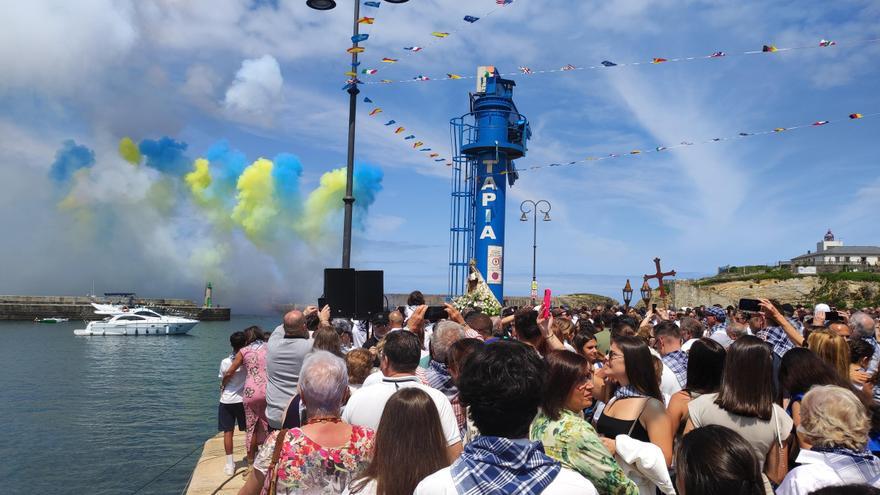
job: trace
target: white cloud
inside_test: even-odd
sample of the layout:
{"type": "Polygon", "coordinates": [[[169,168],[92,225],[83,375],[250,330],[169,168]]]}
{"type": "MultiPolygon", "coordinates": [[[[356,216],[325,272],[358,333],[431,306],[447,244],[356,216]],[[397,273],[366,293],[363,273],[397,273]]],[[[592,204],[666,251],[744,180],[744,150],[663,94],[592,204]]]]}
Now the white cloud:
{"type": "Polygon", "coordinates": [[[54,93],[72,94],[90,86],[114,66],[124,61],[138,38],[131,1],[85,0],[73,2],[62,2],[43,0],[33,0],[25,2],[5,2],[3,8],[4,17],[0,37],[0,89],[26,89],[35,88],[54,93]]]}
{"type": "Polygon", "coordinates": [[[232,83],[227,90],[223,104],[231,115],[243,117],[248,120],[256,119],[265,122],[271,121],[273,109],[280,101],[283,84],[283,79],[279,65],[276,59],[270,55],[265,55],[257,59],[244,60],[232,83]]]}

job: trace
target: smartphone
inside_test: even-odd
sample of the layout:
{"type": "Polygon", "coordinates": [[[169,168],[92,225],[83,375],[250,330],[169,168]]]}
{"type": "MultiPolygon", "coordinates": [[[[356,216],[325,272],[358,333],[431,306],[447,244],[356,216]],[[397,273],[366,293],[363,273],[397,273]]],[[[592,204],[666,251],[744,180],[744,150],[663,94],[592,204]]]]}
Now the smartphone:
{"type": "Polygon", "coordinates": [[[318,299],[318,304],[317,306],[319,311],[324,308],[327,304],[326,302],[326,298],[322,297],[318,299]]]}
{"type": "Polygon", "coordinates": [[[545,289],[544,294],[543,307],[542,316],[541,314],[542,319],[546,319],[550,317],[551,301],[551,289],[545,289]]]}
{"type": "Polygon", "coordinates": [[[838,311],[828,311],[830,312],[826,313],[825,318],[826,322],[831,323],[840,322],[844,321],[843,317],[841,317],[838,311]]]}
{"type": "Polygon", "coordinates": [[[656,313],[657,305],[656,303],[652,303],[652,311],[656,313]]]}
{"type": "Polygon", "coordinates": [[[444,306],[428,306],[425,315],[425,320],[432,322],[436,322],[449,317],[444,306]]]}
{"type": "Polygon", "coordinates": [[[738,307],[739,310],[749,312],[757,312],[761,311],[760,303],[761,302],[755,299],[749,299],[743,298],[739,300],[738,307]]]}

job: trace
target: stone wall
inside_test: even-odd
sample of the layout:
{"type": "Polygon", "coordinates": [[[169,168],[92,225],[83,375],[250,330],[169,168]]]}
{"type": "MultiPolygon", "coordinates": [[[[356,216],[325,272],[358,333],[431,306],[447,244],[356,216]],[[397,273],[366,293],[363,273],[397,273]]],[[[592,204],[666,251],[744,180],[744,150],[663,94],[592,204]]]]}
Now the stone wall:
{"type": "MultiPolygon", "coordinates": [[[[96,315],[88,297],[70,296],[18,296],[0,295],[0,320],[7,320],[30,321],[36,318],[55,317],[61,317],[73,320],[97,320],[104,319],[105,315],[96,315]]],[[[160,313],[165,313],[197,319],[201,321],[229,321],[231,314],[230,308],[226,307],[203,308],[188,300],[178,299],[147,299],[139,298],[135,300],[135,305],[148,307],[160,313]]]]}
{"type": "Polygon", "coordinates": [[[734,281],[711,284],[704,284],[691,280],[676,280],[672,282],[670,304],[676,307],[694,307],[702,304],[709,305],[716,304],[736,306],[740,298],[765,298],[777,300],[782,303],[803,304],[814,304],[818,302],[834,302],[838,305],[866,305],[880,293],[880,284],[873,282],[861,282],[851,281],[831,282],[815,276],[809,276],[782,280],[734,281]]]}

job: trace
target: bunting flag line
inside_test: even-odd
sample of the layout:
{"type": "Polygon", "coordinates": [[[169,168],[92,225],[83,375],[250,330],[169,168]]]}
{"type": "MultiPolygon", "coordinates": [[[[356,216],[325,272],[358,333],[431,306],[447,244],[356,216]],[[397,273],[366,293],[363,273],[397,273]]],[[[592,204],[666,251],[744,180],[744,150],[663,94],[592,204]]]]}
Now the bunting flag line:
{"type": "MultiPolygon", "coordinates": [[[[532,171],[547,168],[582,164],[617,158],[662,152],[674,149],[713,143],[736,140],[751,137],[785,133],[797,130],[816,127],[823,127],[833,122],[828,120],[818,120],[812,122],[786,127],[776,127],[771,130],[767,130],[751,132],[742,132],[726,137],[717,137],[700,141],[692,141],[684,140],[675,145],[657,146],[653,148],[636,148],[629,151],[590,156],[583,159],[562,163],[552,163],[540,165],[527,166],[522,168],[517,168],[516,172],[532,171]]],[[[853,120],[880,116],[880,112],[868,114],[854,113],[849,115],[849,120],[839,122],[847,122],[853,120]]],[[[507,174],[504,170],[501,174],[507,174]]]]}
{"type": "MultiPolygon", "coordinates": [[[[513,3],[513,0],[501,2],[496,2],[496,6],[481,16],[469,15],[464,15],[463,22],[459,21],[455,28],[447,31],[432,31],[423,46],[415,45],[402,47],[411,55],[431,46],[440,40],[454,35],[458,32],[465,26],[471,25],[481,19],[484,19],[504,7],[513,3]]],[[[358,24],[374,25],[375,21],[375,17],[364,16],[358,19],[358,24]]],[[[363,4],[367,6],[377,8],[381,5],[379,1],[371,1],[363,4]]],[[[390,63],[397,62],[397,59],[386,57],[380,60],[383,62],[390,63]]],[[[366,72],[363,74],[372,75],[377,73],[378,69],[372,69],[371,72],[366,72]]],[[[388,79],[383,79],[380,83],[386,83],[388,79]]],[[[429,80],[427,78],[415,80],[429,80]]],[[[362,38],[361,41],[364,41],[368,38],[362,38]]]]}
{"type": "MultiPolygon", "coordinates": [[[[730,58],[736,56],[779,54],[785,52],[799,50],[833,48],[839,49],[850,48],[880,42],[880,38],[872,38],[838,42],[823,39],[818,43],[786,47],[777,47],[773,45],[763,45],[761,49],[733,53],[722,51],[707,51],[705,55],[696,55],[670,58],[652,57],[645,61],[623,62],[615,62],[611,60],[602,60],[598,65],[580,66],[568,64],[558,68],[537,70],[526,66],[517,66],[518,71],[503,73],[499,76],[507,77],[523,74],[527,75],[544,74],[579,71],[601,70],[605,69],[646,65],[655,65],[663,63],[688,62],[711,59],[730,58]]],[[[396,80],[384,79],[380,81],[364,81],[364,84],[376,84],[409,83],[416,81],[441,81],[465,79],[476,79],[476,75],[461,76],[453,72],[448,72],[444,77],[440,76],[434,77],[422,75],[412,79],[402,79],[396,80]]]]}
{"type": "MultiPolygon", "coordinates": [[[[445,162],[446,166],[451,166],[452,162],[443,157],[439,152],[434,151],[432,147],[427,146],[425,142],[417,137],[417,134],[408,134],[403,137],[403,141],[408,143],[412,142],[411,150],[415,150],[435,162],[445,162]]],[[[403,133],[407,128],[400,126],[394,130],[393,134],[398,135],[403,133]]],[[[383,124],[389,126],[396,123],[396,120],[391,120],[383,124]]],[[[380,108],[377,108],[370,112],[370,117],[374,116],[374,111],[380,108]]],[[[363,98],[373,101],[371,97],[366,96],[363,98]]]]}

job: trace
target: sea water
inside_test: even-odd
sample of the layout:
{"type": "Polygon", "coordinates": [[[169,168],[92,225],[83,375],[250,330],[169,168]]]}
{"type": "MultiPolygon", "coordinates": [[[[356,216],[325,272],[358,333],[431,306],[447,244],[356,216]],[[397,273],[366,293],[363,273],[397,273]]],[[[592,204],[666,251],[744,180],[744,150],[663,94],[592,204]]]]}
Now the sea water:
{"type": "Polygon", "coordinates": [[[238,316],[227,322],[202,322],[184,336],[75,337],[72,330],[85,327],[83,322],[52,324],[21,322],[0,322],[0,382],[3,386],[0,413],[0,493],[134,494],[178,494],[183,490],[200,455],[203,443],[217,432],[217,404],[219,396],[219,362],[230,353],[229,334],[255,324],[270,332],[280,321],[280,317],[238,316]]]}

